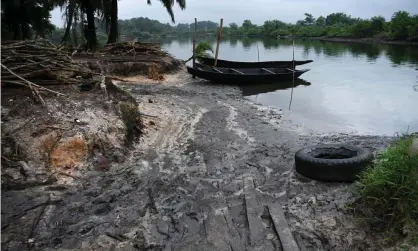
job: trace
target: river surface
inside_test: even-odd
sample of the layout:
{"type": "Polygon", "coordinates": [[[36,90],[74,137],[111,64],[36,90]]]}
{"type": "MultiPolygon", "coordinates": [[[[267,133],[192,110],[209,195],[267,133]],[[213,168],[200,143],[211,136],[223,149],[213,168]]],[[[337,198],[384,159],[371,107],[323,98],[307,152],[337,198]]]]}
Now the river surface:
{"type": "MultiPolygon", "coordinates": [[[[303,69],[307,68],[311,70],[301,76],[302,81],[272,85],[260,83],[256,86],[243,88],[243,92],[248,98],[264,105],[271,106],[282,109],[286,118],[300,125],[322,132],[340,132],[381,135],[391,135],[414,131],[418,131],[418,90],[414,91],[418,82],[418,46],[357,44],[316,41],[310,40],[296,40],[293,48],[293,40],[229,39],[222,39],[219,51],[219,58],[228,60],[245,61],[257,61],[259,56],[260,61],[277,60],[292,60],[294,47],[295,60],[305,60],[310,59],[315,62],[297,67],[303,69]],[[292,92],[292,85],[296,86],[292,92]]],[[[192,53],[192,40],[188,38],[180,39],[163,41],[163,48],[179,59],[188,59],[192,53]]],[[[215,38],[199,38],[198,41],[206,40],[216,46],[215,38]]]]}

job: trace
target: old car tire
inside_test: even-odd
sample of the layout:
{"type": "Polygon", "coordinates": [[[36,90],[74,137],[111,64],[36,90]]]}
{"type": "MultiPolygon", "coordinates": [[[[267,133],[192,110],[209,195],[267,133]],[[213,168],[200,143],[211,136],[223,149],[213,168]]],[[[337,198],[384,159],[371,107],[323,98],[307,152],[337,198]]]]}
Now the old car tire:
{"type": "Polygon", "coordinates": [[[373,159],[373,155],[369,150],[353,146],[341,144],[331,144],[329,145],[320,145],[303,148],[296,152],[295,157],[295,161],[296,171],[306,177],[317,180],[326,181],[352,181],[358,178],[358,174],[371,164],[373,159]]]}

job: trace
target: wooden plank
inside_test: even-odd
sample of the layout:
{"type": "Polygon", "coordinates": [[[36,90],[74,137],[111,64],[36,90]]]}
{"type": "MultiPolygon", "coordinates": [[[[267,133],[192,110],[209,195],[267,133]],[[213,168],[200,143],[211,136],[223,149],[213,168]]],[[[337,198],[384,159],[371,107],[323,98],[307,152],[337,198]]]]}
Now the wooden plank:
{"type": "Polygon", "coordinates": [[[213,67],[211,68],[219,73],[223,73],[223,72],[216,68],[217,67],[213,67]]]}
{"type": "Polygon", "coordinates": [[[217,44],[215,54],[215,60],[214,65],[216,68],[218,56],[219,50],[219,46],[222,32],[223,22],[223,18],[221,18],[220,23],[220,29],[218,33],[217,44]]]}
{"type": "Polygon", "coordinates": [[[222,210],[225,220],[227,224],[228,230],[229,228],[230,239],[229,241],[232,251],[238,251],[245,250],[243,245],[241,242],[241,238],[239,234],[237,229],[235,227],[230,214],[229,211],[228,207],[227,207],[223,210],[222,210]]]}
{"type": "Polygon", "coordinates": [[[242,75],[244,75],[244,73],[232,68],[229,68],[229,70],[233,71],[242,75]]]}
{"type": "MultiPolygon", "coordinates": [[[[203,223],[204,230],[206,237],[206,242],[210,243],[214,247],[213,250],[230,250],[231,245],[230,244],[230,239],[229,230],[227,226],[227,223],[223,214],[224,213],[212,211],[208,213],[206,218],[203,223]]],[[[214,211],[219,211],[218,209],[214,211]]]]}
{"type": "MultiPolygon", "coordinates": [[[[216,202],[215,201],[216,207],[213,211],[209,212],[204,224],[208,240],[213,243],[216,248],[215,250],[243,251],[246,250],[244,246],[243,241],[240,236],[238,231],[235,226],[229,211],[229,207],[227,201],[223,192],[219,192],[216,202]]],[[[203,248],[200,250],[208,250],[203,248]]]]}
{"type": "Polygon", "coordinates": [[[272,74],[277,74],[267,69],[263,68],[260,69],[262,70],[272,74]]]}
{"type": "Polygon", "coordinates": [[[286,219],[283,211],[280,204],[274,203],[268,205],[270,215],[273,221],[276,232],[279,236],[283,251],[298,251],[300,250],[291,232],[286,219]]]}
{"type": "Polygon", "coordinates": [[[247,177],[244,181],[244,187],[245,203],[248,223],[250,235],[250,246],[254,246],[262,242],[265,237],[262,222],[260,215],[262,213],[262,209],[258,203],[256,196],[253,179],[252,177],[247,177]]]}

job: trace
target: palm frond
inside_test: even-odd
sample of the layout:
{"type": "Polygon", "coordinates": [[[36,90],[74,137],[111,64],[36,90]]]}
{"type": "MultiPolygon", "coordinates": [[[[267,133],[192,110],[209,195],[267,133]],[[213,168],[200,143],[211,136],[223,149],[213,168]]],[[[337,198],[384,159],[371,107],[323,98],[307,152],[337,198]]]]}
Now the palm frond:
{"type": "Polygon", "coordinates": [[[171,18],[173,23],[175,22],[174,13],[172,9],[173,5],[174,5],[174,1],[172,0],[160,0],[166,9],[169,14],[171,18]]]}
{"type": "MultiPolygon", "coordinates": [[[[166,9],[171,18],[173,23],[175,22],[174,13],[172,8],[173,8],[175,1],[183,11],[184,8],[185,10],[186,4],[186,0],[175,0],[177,1],[171,0],[159,0],[163,5],[166,9]]],[[[151,5],[151,0],[147,0],[147,4],[151,5]]]]}
{"type": "Polygon", "coordinates": [[[184,0],[176,0],[177,3],[182,10],[186,8],[186,1],[184,0]]]}
{"type": "Polygon", "coordinates": [[[213,50],[212,45],[205,41],[201,41],[197,46],[196,45],[195,52],[197,56],[208,57],[213,57],[207,52],[209,51],[213,53],[213,50]]]}

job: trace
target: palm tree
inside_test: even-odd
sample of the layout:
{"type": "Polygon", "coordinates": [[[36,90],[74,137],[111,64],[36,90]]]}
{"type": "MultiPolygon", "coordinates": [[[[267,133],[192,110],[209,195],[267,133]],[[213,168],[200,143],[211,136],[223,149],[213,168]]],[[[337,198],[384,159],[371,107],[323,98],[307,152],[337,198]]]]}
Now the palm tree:
{"type": "MultiPolygon", "coordinates": [[[[91,50],[95,50],[97,43],[95,20],[95,14],[98,14],[104,22],[106,29],[109,33],[107,43],[113,43],[117,41],[118,37],[118,0],[57,0],[57,5],[61,7],[62,10],[65,9],[64,15],[66,18],[66,29],[61,42],[62,43],[68,40],[73,22],[77,22],[78,15],[80,16],[79,21],[83,24],[82,27],[84,28],[83,32],[87,41],[87,48],[91,50]]],[[[172,8],[176,2],[183,10],[186,6],[185,0],[159,0],[163,4],[170,16],[173,22],[175,22],[174,15],[172,8]]],[[[151,0],[147,0],[147,4],[151,4],[151,0]]]]}
{"type": "MultiPolygon", "coordinates": [[[[108,25],[110,22],[110,29],[107,43],[114,43],[117,41],[118,35],[118,15],[117,0],[103,0],[107,2],[104,6],[110,7],[110,14],[108,15],[105,14],[105,21],[108,25]],[[109,5],[109,1],[111,2],[109,5]]],[[[182,10],[185,9],[186,5],[186,0],[159,0],[164,6],[169,14],[171,18],[173,23],[175,22],[174,14],[173,9],[172,9],[175,3],[176,2],[182,10]]],[[[147,0],[148,5],[152,5],[151,0],[147,0]]]]}
{"type": "Polygon", "coordinates": [[[49,20],[50,16],[50,12],[53,8],[52,2],[48,0],[34,0],[30,1],[20,0],[15,1],[2,1],[1,8],[2,34],[3,39],[8,38],[19,40],[22,39],[31,39],[34,32],[43,37],[45,33],[53,28],[53,27],[49,20]]]}
{"type": "Polygon", "coordinates": [[[95,22],[95,12],[99,10],[100,10],[101,1],[99,0],[80,0],[81,4],[81,11],[86,14],[86,19],[87,23],[84,27],[84,35],[87,41],[87,45],[86,48],[92,50],[93,52],[96,48],[97,44],[97,40],[95,22]]]}
{"type": "Polygon", "coordinates": [[[72,23],[74,19],[74,12],[76,12],[77,4],[76,0],[68,0],[68,3],[64,2],[60,2],[59,4],[61,8],[61,12],[65,6],[65,12],[64,16],[66,17],[66,27],[65,32],[62,38],[61,43],[61,44],[65,41],[67,41],[68,37],[70,34],[70,30],[72,26],[72,23]]]}
{"type": "MultiPolygon", "coordinates": [[[[61,7],[61,10],[65,8],[64,16],[66,17],[66,29],[63,37],[61,43],[66,42],[69,38],[71,29],[73,26],[73,22],[77,23],[79,20],[81,23],[82,31],[86,40],[87,40],[86,48],[90,50],[95,50],[97,45],[97,41],[95,21],[95,15],[98,14],[104,13],[104,0],[58,0],[57,5],[61,7]]],[[[73,38],[74,41],[78,38],[73,38]]]]}
{"type": "Polygon", "coordinates": [[[118,32],[118,5],[117,0],[104,0],[110,2],[110,6],[108,3],[107,5],[109,10],[110,11],[106,13],[105,18],[106,28],[110,26],[109,34],[108,35],[108,39],[107,43],[113,43],[117,42],[119,33],[118,32]],[[106,14],[109,13],[109,15],[106,14]]]}

